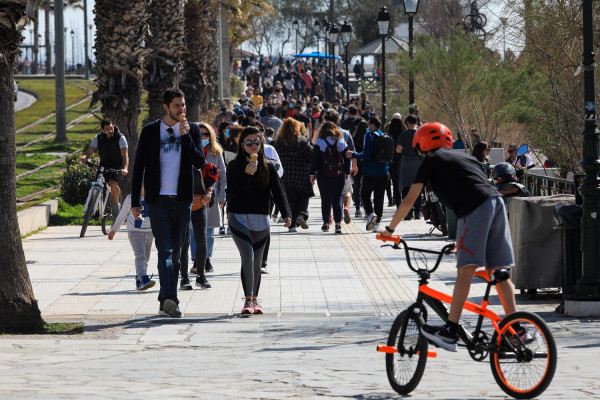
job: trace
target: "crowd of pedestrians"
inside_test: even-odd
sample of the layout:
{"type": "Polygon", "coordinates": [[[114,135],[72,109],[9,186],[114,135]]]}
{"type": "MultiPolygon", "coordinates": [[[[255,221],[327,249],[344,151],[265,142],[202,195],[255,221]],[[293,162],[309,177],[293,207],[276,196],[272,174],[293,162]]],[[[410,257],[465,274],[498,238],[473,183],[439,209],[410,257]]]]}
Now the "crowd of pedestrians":
{"type": "MultiPolygon", "coordinates": [[[[410,115],[404,121],[399,113],[384,127],[364,92],[347,107],[341,101],[327,102],[315,92],[316,78],[301,91],[273,80],[275,90],[267,94],[271,81],[266,80],[261,88],[253,87],[255,77],[233,105],[222,104],[214,121],[190,123],[185,119],[185,95],[177,89],[166,90],[164,97],[165,117],[145,126],[141,133],[134,165],[132,192],[113,229],[112,237],[127,217],[131,243],[136,255],[137,290],[146,290],[154,285],[146,271],[148,259],[148,233],[152,232],[158,252],[159,292],[159,314],[181,318],[177,290],[193,290],[190,275],[195,275],[195,287],[211,289],[207,274],[219,269],[212,261],[215,227],[223,235],[231,235],[240,253],[241,263],[240,279],[245,293],[242,314],[261,314],[263,310],[258,296],[262,274],[267,273],[271,223],[283,223],[292,234],[300,229],[308,229],[312,220],[320,225],[323,232],[342,233],[342,222],[349,224],[353,218],[366,217],[365,230],[376,232],[380,228],[386,190],[390,191],[388,205],[397,206],[415,174],[410,152],[403,143],[414,133],[416,116],[410,115]],[[391,164],[373,158],[374,144],[386,132],[393,136],[398,152],[391,164]],[[321,198],[321,218],[308,214],[309,199],[315,195],[315,182],[321,198]],[[190,246],[192,263],[187,262],[190,246]],[[280,89],[284,97],[277,97],[280,89]]],[[[297,65],[298,71],[288,72],[299,78],[312,72],[297,65]]],[[[416,209],[412,217],[419,218],[416,209]]]]}

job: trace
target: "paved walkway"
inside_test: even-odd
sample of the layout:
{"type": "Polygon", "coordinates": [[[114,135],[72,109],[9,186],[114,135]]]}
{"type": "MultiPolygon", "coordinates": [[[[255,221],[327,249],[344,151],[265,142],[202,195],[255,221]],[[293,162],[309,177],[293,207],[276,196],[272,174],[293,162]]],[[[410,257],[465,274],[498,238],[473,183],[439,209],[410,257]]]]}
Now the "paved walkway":
{"type": "MultiPolygon", "coordinates": [[[[321,233],[317,197],[310,203],[311,229],[289,234],[279,223],[273,226],[268,276],[263,274],[260,295],[266,315],[240,318],[243,294],[239,277],[239,255],[230,237],[216,235],[213,263],[215,272],[207,275],[213,289],[178,292],[185,318],[180,320],[158,317],[157,287],[145,292],[135,292],[133,257],[124,229],[110,243],[97,227],[89,227],[85,238],[79,238],[79,227],[51,227],[24,240],[24,248],[34,291],[45,321],[84,321],[86,333],[76,336],[0,336],[0,399],[163,398],[250,398],[273,399],[296,398],[353,398],[366,399],[397,398],[386,380],[384,356],[375,351],[375,344],[384,344],[394,316],[414,300],[417,288],[416,276],[405,267],[404,252],[381,247],[374,234],[365,231],[363,218],[343,226],[344,234],[321,233]]],[[[600,389],[595,366],[600,355],[598,319],[568,319],[554,312],[561,296],[540,293],[534,301],[517,295],[518,308],[538,313],[547,320],[556,337],[559,350],[559,361],[555,380],[542,398],[600,398],[600,389]]],[[[445,398],[506,398],[494,381],[487,363],[473,363],[466,352],[449,353],[439,351],[437,359],[430,359],[423,381],[411,396],[416,399],[445,398]]],[[[437,249],[449,242],[439,235],[425,235],[430,227],[422,220],[401,223],[399,233],[414,246],[437,249]]],[[[451,293],[455,277],[454,256],[448,256],[432,279],[432,287],[451,293]]],[[[480,301],[486,285],[474,282],[470,301],[480,301]]],[[[495,294],[491,298],[493,310],[502,313],[495,294]]],[[[152,255],[150,271],[156,273],[156,252],[152,255]]],[[[384,221],[388,221],[393,210],[387,206],[384,221]]],[[[474,322],[474,318],[464,314],[465,323],[474,322]]]]}

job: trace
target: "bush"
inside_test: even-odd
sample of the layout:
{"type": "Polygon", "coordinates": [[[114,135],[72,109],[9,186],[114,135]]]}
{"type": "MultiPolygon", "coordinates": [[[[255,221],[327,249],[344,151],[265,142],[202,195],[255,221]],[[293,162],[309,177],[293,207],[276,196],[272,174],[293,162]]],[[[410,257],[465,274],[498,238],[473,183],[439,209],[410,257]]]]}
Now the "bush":
{"type": "Polygon", "coordinates": [[[62,175],[60,186],[61,196],[65,202],[71,205],[84,204],[87,198],[88,193],[92,183],[95,179],[95,170],[87,166],[82,165],[79,163],[80,153],[77,152],[67,157],[66,161],[67,167],[67,171],[62,175]]]}

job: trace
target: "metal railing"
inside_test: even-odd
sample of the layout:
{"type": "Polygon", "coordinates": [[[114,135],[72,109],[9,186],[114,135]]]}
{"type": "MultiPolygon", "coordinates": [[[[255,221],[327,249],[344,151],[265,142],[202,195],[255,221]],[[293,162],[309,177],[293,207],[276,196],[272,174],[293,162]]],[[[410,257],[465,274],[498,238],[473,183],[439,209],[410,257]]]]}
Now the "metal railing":
{"type": "Polygon", "coordinates": [[[533,196],[547,196],[559,194],[571,194],[575,195],[577,190],[577,186],[573,180],[566,179],[531,173],[526,173],[523,177],[524,183],[533,196]]]}

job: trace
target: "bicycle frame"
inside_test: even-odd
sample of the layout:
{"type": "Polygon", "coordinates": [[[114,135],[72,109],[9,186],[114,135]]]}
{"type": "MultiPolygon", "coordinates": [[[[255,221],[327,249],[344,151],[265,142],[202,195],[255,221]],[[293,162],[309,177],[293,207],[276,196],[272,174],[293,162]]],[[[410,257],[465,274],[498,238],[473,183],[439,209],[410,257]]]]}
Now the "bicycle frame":
{"type": "MultiPolygon", "coordinates": [[[[407,263],[410,269],[419,274],[419,288],[416,302],[408,308],[412,310],[417,308],[424,309],[423,303],[425,303],[445,322],[447,322],[449,313],[447,308],[443,303],[452,303],[452,296],[434,289],[428,286],[430,274],[437,269],[443,256],[454,251],[456,247],[455,243],[447,245],[440,251],[436,251],[409,247],[400,237],[384,237],[377,234],[377,239],[384,241],[392,241],[395,245],[389,245],[395,248],[400,248],[399,244],[403,245],[406,255],[407,263]],[[417,251],[423,253],[434,254],[438,255],[434,268],[430,270],[414,267],[411,262],[409,251],[417,251]]],[[[463,309],[479,315],[477,324],[473,335],[469,334],[460,324],[459,336],[469,350],[476,350],[479,344],[473,339],[478,337],[481,332],[484,318],[489,319],[498,335],[499,341],[502,338],[499,323],[503,320],[500,316],[488,309],[489,303],[489,296],[491,289],[497,282],[491,279],[491,271],[477,271],[474,275],[487,281],[487,286],[485,294],[481,304],[476,304],[469,301],[465,302],[463,309]]],[[[376,351],[387,353],[393,353],[398,352],[396,348],[392,346],[378,346],[376,351]]],[[[428,357],[436,357],[437,353],[433,351],[428,351],[428,357]]],[[[508,331],[512,334],[516,333],[511,326],[508,331]]],[[[494,351],[486,347],[485,351],[494,351]]]]}
{"type": "Polygon", "coordinates": [[[111,195],[111,191],[110,187],[106,182],[103,173],[105,169],[104,167],[98,166],[92,163],[88,162],[88,164],[97,168],[97,172],[96,179],[92,184],[87,197],[84,208],[84,215],[86,213],[90,197],[91,197],[94,190],[98,190],[99,194],[92,209],[94,211],[98,210],[104,211],[106,204],[106,198],[111,195]]]}

